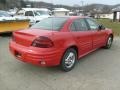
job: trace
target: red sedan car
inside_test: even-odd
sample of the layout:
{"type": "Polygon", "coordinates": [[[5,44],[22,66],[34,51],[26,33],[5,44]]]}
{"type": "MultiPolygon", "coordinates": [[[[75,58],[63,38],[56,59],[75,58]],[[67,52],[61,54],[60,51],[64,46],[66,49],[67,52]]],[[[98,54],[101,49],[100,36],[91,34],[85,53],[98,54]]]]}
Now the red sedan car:
{"type": "Polygon", "coordinates": [[[10,50],[15,57],[20,60],[24,62],[25,62],[41,66],[55,66],[60,65],[61,69],[65,71],[69,71],[74,68],[75,65],[77,60],[91,52],[94,51],[99,48],[102,47],[109,49],[111,47],[113,39],[113,33],[111,29],[108,29],[106,28],[102,25],[98,23],[94,20],[92,18],[86,17],[82,17],[75,16],[71,17],[52,17],[45,19],[38,23],[34,25],[30,28],[27,30],[23,30],[17,31],[13,33],[13,37],[11,41],[10,42],[10,50]]]}

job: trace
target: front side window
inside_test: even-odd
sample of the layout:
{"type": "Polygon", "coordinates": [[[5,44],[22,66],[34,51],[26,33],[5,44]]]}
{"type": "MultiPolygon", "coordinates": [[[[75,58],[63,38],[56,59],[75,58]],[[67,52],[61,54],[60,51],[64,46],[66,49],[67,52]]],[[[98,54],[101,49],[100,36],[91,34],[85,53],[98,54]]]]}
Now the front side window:
{"type": "Polygon", "coordinates": [[[59,31],[63,26],[64,24],[68,19],[67,17],[49,17],[51,18],[47,18],[42,20],[31,27],[32,28],[38,29],[51,30],[59,31]]]}
{"type": "Polygon", "coordinates": [[[71,26],[71,30],[74,31],[72,30],[77,31],[87,31],[88,29],[87,25],[84,19],[78,19],[74,21],[71,26]]]}
{"type": "Polygon", "coordinates": [[[24,15],[24,10],[19,10],[17,13],[17,15],[24,15]]]}
{"type": "Polygon", "coordinates": [[[93,30],[98,30],[99,24],[96,23],[93,19],[89,18],[86,19],[86,20],[89,25],[90,29],[93,30]]]}

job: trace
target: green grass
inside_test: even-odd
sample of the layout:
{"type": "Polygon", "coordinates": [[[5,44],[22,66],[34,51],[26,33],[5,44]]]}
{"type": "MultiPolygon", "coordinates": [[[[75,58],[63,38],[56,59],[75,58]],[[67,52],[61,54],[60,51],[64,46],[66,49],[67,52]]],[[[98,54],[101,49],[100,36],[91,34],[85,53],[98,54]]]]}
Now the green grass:
{"type": "Polygon", "coordinates": [[[110,28],[112,29],[115,35],[120,35],[120,22],[112,22],[111,20],[107,19],[97,19],[98,22],[102,23],[105,27],[110,28]]]}

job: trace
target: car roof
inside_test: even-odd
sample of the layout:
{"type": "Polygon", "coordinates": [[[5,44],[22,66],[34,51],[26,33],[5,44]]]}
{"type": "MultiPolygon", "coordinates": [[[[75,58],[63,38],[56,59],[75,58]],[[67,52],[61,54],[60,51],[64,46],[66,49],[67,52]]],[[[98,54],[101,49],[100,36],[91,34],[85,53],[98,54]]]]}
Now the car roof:
{"type": "Polygon", "coordinates": [[[83,16],[52,16],[52,17],[65,18],[71,19],[84,18],[89,18],[91,17],[83,16]]]}
{"type": "Polygon", "coordinates": [[[48,9],[46,8],[23,8],[20,10],[31,11],[41,10],[44,11],[48,11],[48,9]]]}

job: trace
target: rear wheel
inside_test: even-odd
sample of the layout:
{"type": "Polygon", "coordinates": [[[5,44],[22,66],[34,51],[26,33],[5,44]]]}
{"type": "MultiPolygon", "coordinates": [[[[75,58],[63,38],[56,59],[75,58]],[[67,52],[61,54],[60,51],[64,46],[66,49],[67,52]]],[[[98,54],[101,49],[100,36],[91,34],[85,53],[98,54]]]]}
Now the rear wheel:
{"type": "Polygon", "coordinates": [[[73,69],[76,63],[77,59],[77,54],[76,50],[75,50],[72,48],[71,48],[67,50],[66,51],[63,56],[61,62],[61,64],[60,65],[62,70],[67,72],[73,69]]]}
{"type": "Polygon", "coordinates": [[[107,49],[111,48],[113,40],[113,36],[111,34],[108,38],[107,43],[106,41],[106,46],[103,48],[107,49]]]}

